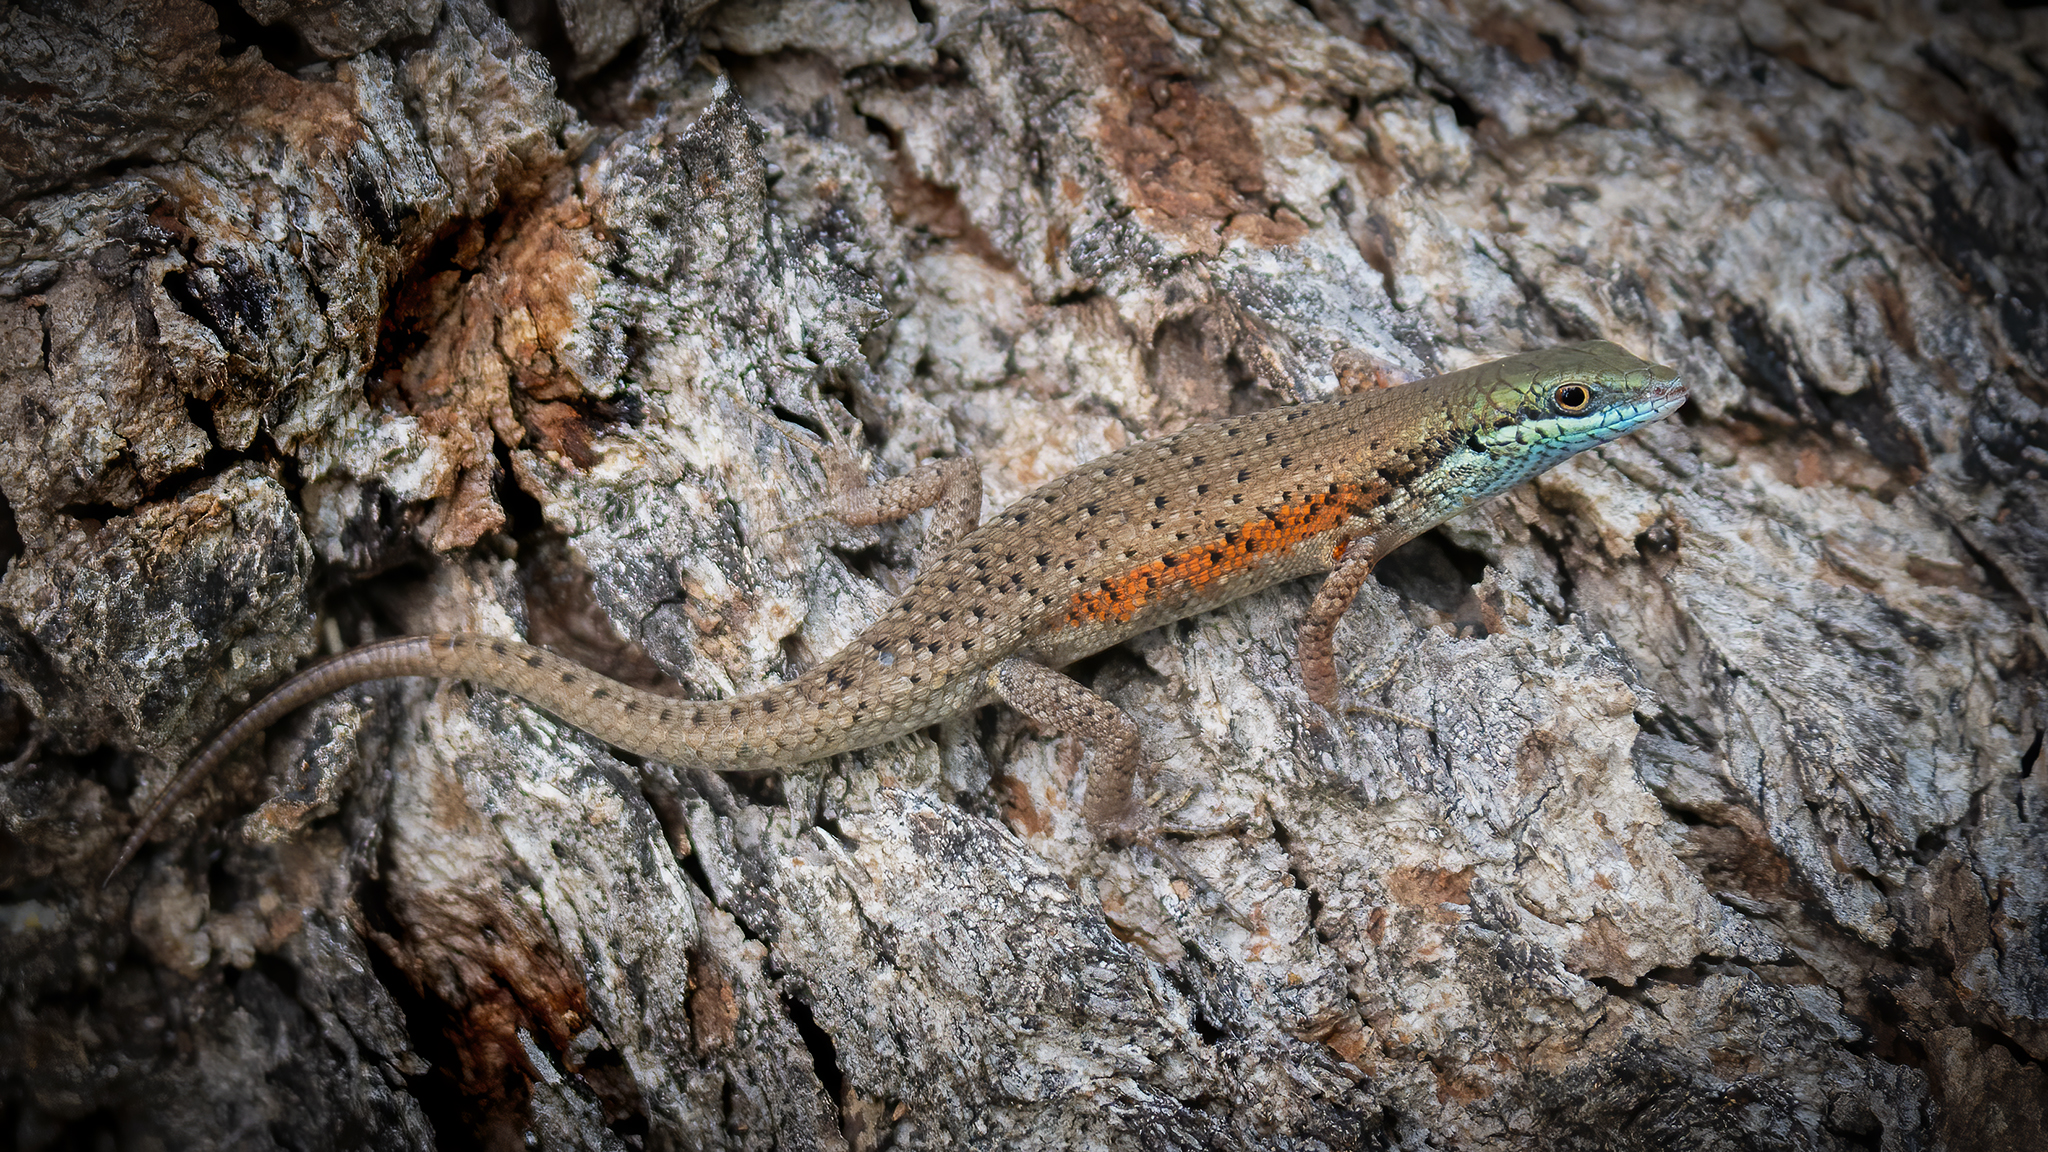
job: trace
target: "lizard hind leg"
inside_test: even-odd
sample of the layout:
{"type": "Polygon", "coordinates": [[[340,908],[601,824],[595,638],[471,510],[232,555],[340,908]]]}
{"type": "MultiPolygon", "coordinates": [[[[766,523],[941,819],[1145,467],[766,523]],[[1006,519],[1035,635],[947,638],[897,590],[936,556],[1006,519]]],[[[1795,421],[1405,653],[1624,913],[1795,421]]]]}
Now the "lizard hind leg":
{"type": "Polygon", "coordinates": [[[1215,900],[1232,919],[1249,928],[1251,923],[1211,884],[1159,835],[1161,827],[1145,818],[1146,810],[1136,799],[1133,786],[1142,756],[1138,728],[1121,709],[1066,675],[1024,658],[1013,658],[1000,663],[987,677],[996,695],[1042,729],[1085,740],[1096,751],[1082,812],[1088,824],[1105,842],[1145,849],[1159,857],[1174,871],[1215,900]]]}
{"type": "Polygon", "coordinates": [[[1373,549],[1369,543],[1359,542],[1348,547],[1343,558],[1324,580],[1299,627],[1297,643],[1297,661],[1305,690],[1312,702],[1334,713],[1339,681],[1335,665],[1333,638],[1337,624],[1373,571],[1373,549]]]}
{"type": "Polygon", "coordinates": [[[1126,840],[1135,833],[1138,813],[1132,790],[1142,754],[1137,727],[1122,710],[1068,676],[1025,658],[1010,658],[988,673],[988,682],[998,697],[1043,730],[1085,740],[1096,752],[1082,812],[1090,827],[1107,840],[1126,840]]]}

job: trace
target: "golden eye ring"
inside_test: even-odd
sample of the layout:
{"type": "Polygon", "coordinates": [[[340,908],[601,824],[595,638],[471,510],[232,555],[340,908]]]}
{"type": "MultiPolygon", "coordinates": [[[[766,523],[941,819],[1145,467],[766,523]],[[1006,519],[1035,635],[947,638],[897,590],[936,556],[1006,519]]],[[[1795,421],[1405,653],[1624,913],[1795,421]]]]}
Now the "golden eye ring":
{"type": "Polygon", "coordinates": [[[1573,382],[1559,385],[1553,392],[1553,402],[1558,411],[1570,415],[1580,414],[1589,408],[1593,400],[1592,390],[1584,384],[1573,382]]]}

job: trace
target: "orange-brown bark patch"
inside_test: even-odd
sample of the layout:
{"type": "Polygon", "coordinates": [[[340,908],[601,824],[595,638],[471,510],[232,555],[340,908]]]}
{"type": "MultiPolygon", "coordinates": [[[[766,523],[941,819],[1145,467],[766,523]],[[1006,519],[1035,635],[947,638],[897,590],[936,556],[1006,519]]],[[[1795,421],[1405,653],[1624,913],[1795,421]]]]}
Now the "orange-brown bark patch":
{"type": "Polygon", "coordinates": [[[1453,923],[1459,919],[1458,914],[1443,905],[1469,905],[1473,870],[1469,867],[1454,872],[1428,866],[1403,866],[1393,870],[1388,879],[1387,888],[1389,897],[1396,902],[1422,912],[1427,920],[1439,923],[1453,923]]]}
{"type": "Polygon", "coordinates": [[[1888,278],[1874,275],[1866,278],[1865,286],[1879,307],[1884,326],[1891,339],[1909,355],[1917,358],[1919,354],[1917,335],[1906,300],[1896,284],[1888,278]]]}
{"type": "Polygon", "coordinates": [[[956,189],[934,183],[918,175],[907,163],[899,161],[895,177],[885,190],[892,215],[897,222],[923,231],[937,239],[953,242],[957,247],[1007,271],[1014,269],[1014,264],[969,217],[959,199],[956,189]]]}
{"type": "Polygon", "coordinates": [[[1434,1067],[1437,1089],[1437,1099],[1440,1104],[1468,1104],[1489,1098],[1497,1091],[1498,1083],[1496,1077],[1482,1073],[1475,1062],[1458,1068],[1434,1067]]]}
{"type": "Polygon", "coordinates": [[[997,774],[992,782],[1003,791],[1002,806],[1013,827],[1022,836],[1029,838],[1044,836],[1051,831],[1050,816],[1034,802],[1027,782],[1006,774],[997,774]]]}
{"type": "Polygon", "coordinates": [[[432,547],[441,551],[467,547],[505,522],[495,494],[497,445],[520,446],[529,435],[579,467],[595,461],[592,429],[570,400],[589,394],[566,347],[581,321],[580,302],[595,285],[597,248],[587,210],[565,183],[556,185],[553,199],[514,208],[494,220],[463,221],[446,229],[398,288],[380,329],[378,356],[369,391],[373,401],[418,418],[420,435],[434,441],[439,465],[435,508],[421,529],[432,547]]]}
{"type": "Polygon", "coordinates": [[[1564,961],[1570,970],[1590,978],[1612,978],[1632,987],[1647,966],[1632,954],[1633,939],[1604,914],[1596,914],[1583,923],[1579,937],[1568,949],[1564,961]]]}
{"type": "Polygon", "coordinates": [[[1554,56],[1549,45],[1535,27],[1503,14],[1494,14],[1472,25],[1473,36],[1513,52],[1519,61],[1526,65],[1535,65],[1554,56]]]}
{"type": "Polygon", "coordinates": [[[707,956],[699,951],[690,955],[688,1006],[696,1049],[700,1055],[709,1056],[730,1046],[735,1040],[739,1015],[733,987],[721,969],[707,956]]]}
{"type": "Polygon", "coordinates": [[[1125,179],[1125,195],[1143,223],[1202,252],[1214,253],[1226,237],[1240,237],[1263,247],[1291,243],[1307,230],[1296,214],[1276,207],[1265,195],[1264,156],[1250,120],[1234,105],[1208,92],[1185,75],[1194,62],[1183,60],[1150,8],[1105,0],[1087,0],[1067,5],[1067,13],[1096,36],[1110,79],[1098,104],[1098,142],[1105,157],[1125,179]]]}

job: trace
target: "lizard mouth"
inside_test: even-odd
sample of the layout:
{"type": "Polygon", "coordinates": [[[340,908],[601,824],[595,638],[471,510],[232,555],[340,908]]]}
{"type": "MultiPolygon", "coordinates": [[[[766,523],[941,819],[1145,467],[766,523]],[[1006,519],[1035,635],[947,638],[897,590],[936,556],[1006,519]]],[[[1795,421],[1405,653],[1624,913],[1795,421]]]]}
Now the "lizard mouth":
{"type": "Polygon", "coordinates": [[[1672,413],[1683,404],[1687,397],[1687,390],[1683,379],[1677,370],[1663,365],[1652,365],[1653,370],[1656,374],[1645,396],[1646,401],[1655,411],[1658,417],[1672,413]]]}

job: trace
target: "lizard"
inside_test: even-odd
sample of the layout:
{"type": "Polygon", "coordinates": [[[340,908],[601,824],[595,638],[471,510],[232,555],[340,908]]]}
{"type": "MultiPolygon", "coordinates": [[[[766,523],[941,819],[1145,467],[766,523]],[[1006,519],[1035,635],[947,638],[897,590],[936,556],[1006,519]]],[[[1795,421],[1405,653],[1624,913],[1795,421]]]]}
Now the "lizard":
{"type": "Polygon", "coordinates": [[[457,679],[506,691],[614,747],[652,761],[717,770],[786,770],[888,741],[1000,700],[1046,731],[1080,738],[1094,749],[1082,813],[1099,836],[1124,837],[1136,829],[1133,783],[1143,758],[1137,727],[1120,709],[1058,669],[1140,633],[1287,580],[1329,570],[1298,629],[1296,658],[1308,700],[1333,711],[1339,686],[1332,643],[1336,625],[1381,558],[1406,541],[1564,461],[1677,410],[1687,395],[1679,373],[1598,339],[1520,354],[1406,384],[1289,404],[1136,443],[1082,465],[1034,490],[982,524],[979,473],[969,458],[936,459],[874,486],[838,483],[855,464],[826,462],[840,491],[829,511],[850,524],[874,524],[935,506],[934,529],[952,528],[891,608],[841,650],[786,683],[724,700],[681,700],[628,686],[539,647],[473,632],[410,636],[374,642],[314,664],[265,695],[189,758],[126,839],[108,881],[132,859],[174,804],[243,741],[298,708],[354,684],[402,675],[457,679]]]}

